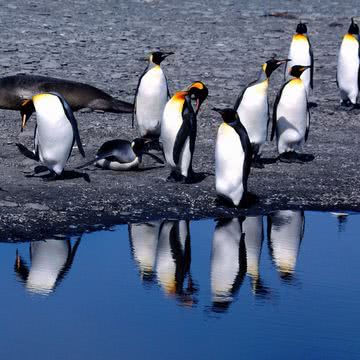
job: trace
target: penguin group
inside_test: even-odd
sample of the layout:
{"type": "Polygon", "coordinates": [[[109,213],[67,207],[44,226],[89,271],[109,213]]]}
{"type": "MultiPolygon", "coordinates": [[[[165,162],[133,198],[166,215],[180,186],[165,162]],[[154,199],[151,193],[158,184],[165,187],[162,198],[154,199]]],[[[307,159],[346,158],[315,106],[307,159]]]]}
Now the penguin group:
{"type": "MultiPolygon", "coordinates": [[[[85,157],[78,126],[73,112],[85,107],[92,109],[120,113],[132,113],[139,132],[139,137],[133,140],[115,139],[104,142],[92,159],[78,168],[82,168],[93,164],[102,168],[118,171],[136,169],[140,166],[143,155],[148,155],[159,163],[166,162],[170,169],[169,181],[189,183],[196,182],[196,174],[193,168],[199,110],[209,93],[207,86],[198,80],[171,95],[166,77],[161,63],[174,52],[155,51],[149,55],[148,64],[138,81],[133,104],[118,100],[101,90],[87,84],[47,77],[23,75],[11,76],[0,79],[0,107],[21,111],[23,129],[33,112],[36,112],[33,158],[41,162],[49,171],[49,180],[61,177],[75,143],[81,155],[85,157]],[[162,153],[164,161],[149,151],[156,150],[162,153]]],[[[287,59],[278,59],[274,56],[262,65],[258,77],[241,91],[232,108],[212,108],[223,117],[217,133],[215,151],[215,186],[219,199],[232,206],[241,206],[247,193],[247,181],[252,167],[263,167],[261,155],[270,130],[270,141],[276,136],[278,159],[283,162],[303,162],[300,150],[309,137],[310,121],[309,98],[313,91],[314,59],[313,50],[308,36],[306,23],[300,22],[292,39],[287,59]],[[270,76],[282,64],[285,69],[284,83],[276,96],[271,116],[268,93],[270,76]]],[[[356,106],[360,83],[359,28],[352,18],[351,24],[343,39],[338,56],[337,81],[342,106],[356,106]]]]}

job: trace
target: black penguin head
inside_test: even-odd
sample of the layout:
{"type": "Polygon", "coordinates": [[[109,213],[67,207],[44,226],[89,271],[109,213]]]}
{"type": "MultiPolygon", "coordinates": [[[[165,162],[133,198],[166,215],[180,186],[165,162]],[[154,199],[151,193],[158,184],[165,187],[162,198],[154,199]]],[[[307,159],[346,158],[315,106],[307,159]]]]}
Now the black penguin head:
{"type": "Polygon", "coordinates": [[[191,84],[187,89],[187,91],[191,98],[196,100],[196,106],[195,113],[197,114],[199,110],[202,103],[204,102],[208,95],[208,90],[204,83],[200,81],[196,81],[191,84]]]}
{"type": "Polygon", "coordinates": [[[234,109],[230,108],[221,109],[217,108],[212,108],[212,110],[217,112],[220,114],[221,114],[223,121],[228,124],[237,121],[239,121],[239,117],[237,113],[234,109]]]}
{"type": "Polygon", "coordinates": [[[351,24],[348,31],[349,34],[358,35],[359,35],[359,29],[358,25],[354,22],[354,18],[351,18],[351,24]]]}
{"type": "Polygon", "coordinates": [[[292,76],[297,78],[301,78],[300,77],[304,71],[310,68],[311,68],[311,66],[295,65],[290,68],[289,73],[292,76]]]}
{"type": "Polygon", "coordinates": [[[163,52],[158,51],[151,53],[149,61],[157,65],[161,65],[160,64],[164,59],[170,55],[175,54],[172,52],[163,52]]]}
{"type": "Polygon", "coordinates": [[[272,73],[281,65],[291,60],[289,59],[284,59],[280,60],[273,58],[272,58],[262,65],[263,70],[268,78],[269,78],[272,73]]]}
{"type": "Polygon", "coordinates": [[[299,34],[306,34],[307,32],[307,28],[306,23],[302,23],[301,20],[299,24],[298,24],[296,28],[296,32],[299,34]]]}
{"type": "Polygon", "coordinates": [[[153,143],[159,142],[158,141],[158,139],[152,139],[136,138],[131,142],[131,147],[133,151],[137,157],[141,157],[143,155],[147,155],[149,156],[158,163],[163,164],[164,164],[163,160],[153,154],[152,155],[149,151],[151,150],[153,143]]]}
{"type": "Polygon", "coordinates": [[[132,149],[137,156],[142,155],[142,154],[145,150],[145,148],[146,140],[142,138],[137,138],[132,141],[131,146],[132,149]]]}

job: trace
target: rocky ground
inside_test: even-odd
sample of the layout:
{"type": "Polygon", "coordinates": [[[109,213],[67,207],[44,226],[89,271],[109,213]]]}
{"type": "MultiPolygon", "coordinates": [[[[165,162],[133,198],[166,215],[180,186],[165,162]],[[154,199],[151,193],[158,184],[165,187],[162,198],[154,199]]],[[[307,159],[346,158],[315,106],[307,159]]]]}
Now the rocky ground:
{"type": "MultiPolygon", "coordinates": [[[[182,89],[194,80],[203,80],[211,91],[199,115],[194,167],[197,171],[214,173],[214,147],[217,128],[220,122],[219,116],[211,111],[212,107],[232,106],[244,85],[256,77],[261,64],[275,53],[286,57],[293,30],[300,19],[307,22],[315,57],[315,89],[312,99],[318,106],[312,109],[311,133],[303,152],[314,155],[315,159],[305,164],[287,164],[276,162],[275,143],[268,143],[264,153],[267,163],[264,169],[253,169],[249,181],[249,189],[259,197],[259,202],[248,210],[235,210],[217,206],[213,175],[194,185],[171,184],[164,182],[170,170],[165,167],[150,169],[154,164],[145,161],[143,171],[118,173],[91,168],[85,171],[91,181],[79,173],[69,171],[83,161],[76,148],[68,164],[66,180],[45,183],[40,177],[29,177],[37,164],[20,154],[15,144],[19,142],[31,148],[35,116],[31,120],[25,133],[20,133],[20,116],[17,112],[0,110],[0,217],[0,239],[6,240],[45,238],[55,233],[74,233],[98,226],[163,217],[214,217],[282,208],[327,209],[360,209],[359,146],[360,110],[346,111],[339,108],[339,98],[335,80],[337,53],[343,35],[348,29],[350,16],[357,16],[355,0],[344,3],[305,1],[295,3],[275,1],[265,7],[264,2],[212,1],[98,1],[26,2],[16,0],[1,7],[0,67],[4,76],[19,73],[35,73],[88,82],[124,100],[132,101],[138,78],[147,64],[141,59],[151,50],[158,49],[176,52],[163,63],[171,92],[182,89]]],[[[131,128],[131,116],[85,111],[76,113],[87,157],[91,157],[104,141],[114,138],[132,139],[137,136],[137,130],[131,128]]],[[[278,69],[271,79],[271,105],[282,82],[282,71],[278,69]]]]}

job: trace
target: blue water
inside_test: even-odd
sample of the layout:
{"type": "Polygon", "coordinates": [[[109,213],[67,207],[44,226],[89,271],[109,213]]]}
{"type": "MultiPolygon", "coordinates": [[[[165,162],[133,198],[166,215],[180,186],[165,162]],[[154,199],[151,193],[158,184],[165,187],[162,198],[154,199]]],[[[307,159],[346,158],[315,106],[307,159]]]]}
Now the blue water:
{"type": "Polygon", "coordinates": [[[341,224],[333,214],[312,212],[275,212],[270,216],[222,221],[161,222],[148,225],[117,226],[111,231],[99,231],[68,240],[49,240],[34,243],[0,244],[1,303],[0,312],[0,359],[258,359],[360,359],[359,325],[360,321],[360,217],[355,214],[350,215],[341,224]]]}

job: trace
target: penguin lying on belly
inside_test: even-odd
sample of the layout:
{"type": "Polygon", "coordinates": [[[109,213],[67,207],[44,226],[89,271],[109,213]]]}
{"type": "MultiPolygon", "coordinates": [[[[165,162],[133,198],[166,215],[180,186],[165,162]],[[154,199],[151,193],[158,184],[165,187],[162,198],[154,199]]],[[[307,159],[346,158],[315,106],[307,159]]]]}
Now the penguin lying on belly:
{"type": "Polygon", "coordinates": [[[147,155],[149,156],[159,163],[163,164],[164,162],[158,157],[148,152],[150,146],[152,141],[139,138],[135,138],[132,142],[120,139],[111,140],[104,143],[97,152],[95,158],[88,162],[78,167],[78,169],[83,168],[89,165],[94,164],[104,169],[109,169],[119,171],[137,169],[142,161],[142,156],[147,155]]]}
{"type": "Polygon", "coordinates": [[[57,93],[44,93],[33,96],[32,99],[27,101],[22,128],[25,127],[27,120],[34,110],[36,111],[36,126],[34,136],[34,157],[40,160],[48,169],[51,173],[47,180],[55,179],[61,176],[66,163],[70,156],[75,140],[82,156],[85,157],[78,129],[77,122],[69,105],[63,97],[57,93]]]}

